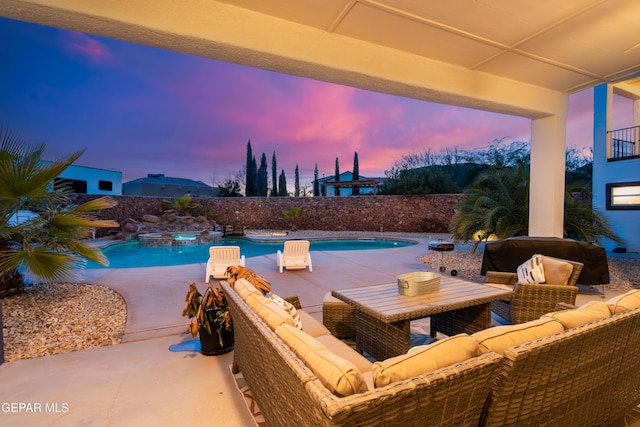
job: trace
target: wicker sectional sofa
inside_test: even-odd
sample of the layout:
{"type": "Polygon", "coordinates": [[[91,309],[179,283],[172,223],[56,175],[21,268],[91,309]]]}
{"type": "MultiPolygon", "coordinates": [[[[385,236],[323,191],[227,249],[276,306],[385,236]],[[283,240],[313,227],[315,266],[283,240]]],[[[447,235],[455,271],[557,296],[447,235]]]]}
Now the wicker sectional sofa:
{"type": "Polygon", "coordinates": [[[286,320],[287,308],[265,309],[273,303],[264,303],[241,278],[232,288],[222,281],[233,318],[235,335],[234,370],[242,372],[269,426],[487,426],[508,425],[527,426],[554,425],[563,426],[608,425],[640,402],[640,307],[640,291],[623,296],[622,302],[612,301],[550,314],[538,320],[517,325],[497,327],[471,335],[460,334],[423,347],[412,349],[405,355],[372,363],[334,336],[319,322],[302,310],[296,310],[302,325],[286,320]]]}

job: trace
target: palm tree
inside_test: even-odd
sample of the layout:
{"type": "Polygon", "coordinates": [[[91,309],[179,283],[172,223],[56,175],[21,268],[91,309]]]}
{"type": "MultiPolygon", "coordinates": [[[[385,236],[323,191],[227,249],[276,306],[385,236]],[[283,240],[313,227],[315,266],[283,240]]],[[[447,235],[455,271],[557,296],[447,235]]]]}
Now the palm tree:
{"type": "MultiPolygon", "coordinates": [[[[473,250],[477,249],[478,245],[490,237],[501,239],[528,234],[529,208],[529,164],[523,159],[519,159],[514,167],[493,166],[481,173],[467,190],[452,221],[452,234],[454,239],[461,241],[475,240],[473,250]]],[[[587,192],[588,184],[576,183],[567,184],[565,192],[564,237],[593,242],[600,237],[606,237],[618,242],[622,241],[612,230],[610,225],[601,213],[592,208],[587,192]]]]}
{"type": "Polygon", "coordinates": [[[23,284],[24,275],[43,281],[64,281],[75,268],[81,267],[87,259],[106,265],[108,261],[99,249],[82,241],[88,237],[93,228],[118,226],[118,222],[98,219],[93,212],[115,206],[113,199],[106,197],[95,199],[80,205],[69,204],[67,190],[59,184],[52,186],[52,182],[69,166],[80,157],[82,151],[74,153],[66,159],[48,164],[40,162],[45,146],[29,147],[19,137],[5,129],[0,129],[0,272],[0,298],[18,291],[23,284]],[[38,213],[33,218],[23,222],[11,220],[23,208],[38,213]]]}
{"type": "Polygon", "coordinates": [[[181,197],[170,200],[163,200],[163,204],[165,208],[169,209],[174,210],[179,214],[185,214],[189,211],[196,209],[200,206],[197,202],[193,202],[190,195],[186,195],[181,197]]]}
{"type": "Polygon", "coordinates": [[[290,219],[291,223],[291,231],[296,231],[297,229],[297,225],[298,221],[303,215],[303,207],[301,206],[294,206],[287,210],[284,210],[283,213],[284,214],[286,218],[290,219]]]}

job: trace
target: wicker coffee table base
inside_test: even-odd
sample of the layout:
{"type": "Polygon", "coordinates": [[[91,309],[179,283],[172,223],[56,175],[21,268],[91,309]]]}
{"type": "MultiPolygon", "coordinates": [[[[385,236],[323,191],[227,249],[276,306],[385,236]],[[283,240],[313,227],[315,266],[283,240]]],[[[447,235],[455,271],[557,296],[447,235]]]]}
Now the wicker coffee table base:
{"type": "Polygon", "coordinates": [[[462,333],[471,334],[491,327],[491,303],[463,308],[431,316],[430,321],[430,328],[431,334],[435,339],[437,331],[446,335],[450,336],[462,333]]]}
{"type": "Polygon", "coordinates": [[[356,350],[362,353],[366,353],[377,360],[384,360],[390,357],[396,356],[407,352],[410,347],[410,321],[406,320],[390,323],[385,323],[359,310],[356,310],[356,350]]]}

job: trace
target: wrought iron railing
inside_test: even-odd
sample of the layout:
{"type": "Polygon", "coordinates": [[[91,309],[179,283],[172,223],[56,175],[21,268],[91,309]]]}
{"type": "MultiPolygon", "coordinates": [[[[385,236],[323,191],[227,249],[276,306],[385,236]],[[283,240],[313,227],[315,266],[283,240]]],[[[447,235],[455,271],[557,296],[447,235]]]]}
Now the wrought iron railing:
{"type": "Polygon", "coordinates": [[[638,152],[635,147],[640,141],[640,126],[636,126],[634,127],[624,128],[607,132],[611,146],[611,153],[609,158],[615,160],[633,157],[638,157],[638,152]]]}

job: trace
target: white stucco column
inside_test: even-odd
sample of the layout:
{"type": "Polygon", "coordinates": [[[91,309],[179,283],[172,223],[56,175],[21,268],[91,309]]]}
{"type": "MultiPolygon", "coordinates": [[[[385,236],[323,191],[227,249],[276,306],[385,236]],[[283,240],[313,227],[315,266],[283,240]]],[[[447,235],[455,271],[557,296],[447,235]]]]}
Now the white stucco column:
{"type": "Polygon", "coordinates": [[[608,130],[612,130],[612,112],[613,86],[609,84],[602,84],[594,88],[594,116],[593,147],[592,202],[594,208],[606,213],[606,196],[605,192],[606,180],[607,160],[611,155],[611,143],[610,145],[608,130]]]}
{"type": "Polygon", "coordinates": [[[556,115],[532,121],[531,156],[529,207],[529,235],[537,237],[563,237],[564,211],[566,134],[566,111],[564,115],[556,115]]]}
{"type": "MultiPolygon", "coordinates": [[[[640,99],[635,99],[633,102],[633,126],[640,126],[640,99]]],[[[640,144],[636,143],[634,147],[634,155],[640,155],[640,144]]]]}

